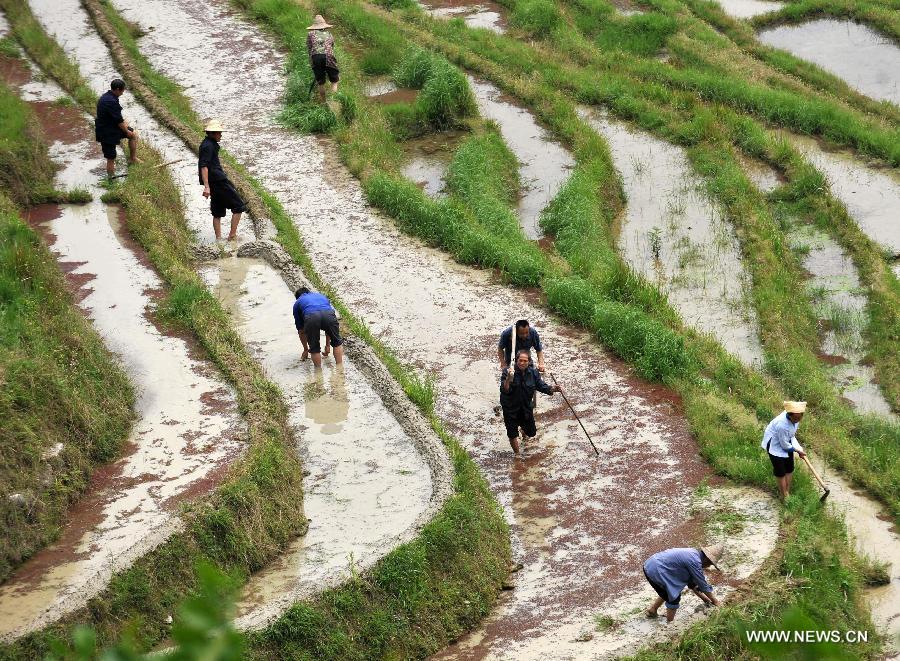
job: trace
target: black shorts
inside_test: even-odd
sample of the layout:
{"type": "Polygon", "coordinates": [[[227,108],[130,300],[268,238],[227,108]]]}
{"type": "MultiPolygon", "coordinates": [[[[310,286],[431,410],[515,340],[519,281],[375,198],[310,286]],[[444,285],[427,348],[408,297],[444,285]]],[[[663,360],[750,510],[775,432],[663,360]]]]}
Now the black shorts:
{"type": "MultiPolygon", "coordinates": [[[[117,155],[117,147],[121,139],[127,139],[127,134],[120,129],[121,137],[120,135],[120,140],[113,143],[101,143],[102,153],[107,160],[114,160],[117,155]]],[[[129,127],[130,131],[131,127],[129,127]]]]}
{"type": "Polygon", "coordinates": [[[783,477],[787,474],[794,473],[794,462],[793,453],[788,457],[779,457],[769,454],[770,460],[773,466],[773,472],[776,477],[783,477]]]}
{"type": "Polygon", "coordinates": [[[521,427],[524,436],[533,438],[536,434],[536,425],[533,413],[531,412],[520,411],[512,415],[505,410],[503,412],[504,423],[506,427],[508,438],[517,438],[519,435],[519,428],[521,427]]]}
{"type": "Polygon", "coordinates": [[[322,310],[309,313],[304,318],[304,333],[307,339],[310,354],[316,354],[321,353],[320,338],[320,332],[324,331],[331,342],[332,347],[336,347],[342,345],[342,340],[340,336],[338,320],[334,311],[328,311],[322,310]]]}
{"type": "Polygon", "coordinates": [[[327,66],[325,55],[313,55],[311,59],[313,72],[317,85],[325,84],[326,78],[331,82],[336,84],[339,80],[339,69],[327,66]]]}
{"type": "Polygon", "coordinates": [[[226,179],[210,182],[210,210],[214,218],[221,218],[226,215],[226,210],[229,209],[234,213],[240,213],[246,210],[245,204],[230,181],[226,179]]]}
{"type": "Polygon", "coordinates": [[[650,578],[645,569],[642,569],[646,579],[651,586],[660,598],[664,600],[664,602],[671,603],[677,606],[680,602],[681,595],[679,594],[676,600],[670,601],[664,586],[650,578]]]}

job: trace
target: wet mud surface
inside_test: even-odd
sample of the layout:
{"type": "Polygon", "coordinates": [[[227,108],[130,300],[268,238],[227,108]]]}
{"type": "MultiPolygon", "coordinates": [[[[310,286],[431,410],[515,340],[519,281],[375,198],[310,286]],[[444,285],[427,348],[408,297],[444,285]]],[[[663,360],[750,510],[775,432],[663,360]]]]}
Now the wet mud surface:
{"type": "MultiPolygon", "coordinates": [[[[112,79],[121,76],[101,38],[97,35],[89,18],[78,0],[28,0],[33,12],[47,32],[58,41],[68,56],[78,64],[82,74],[98,96],[107,90],[112,79]]],[[[138,132],[141,139],[153,145],[161,154],[165,162],[181,160],[169,167],[185,206],[185,216],[199,244],[207,244],[215,242],[208,200],[202,197],[202,186],[198,180],[196,155],[176,137],[158,124],[127,90],[120,99],[123,109],[123,115],[138,132]]],[[[240,242],[254,237],[252,222],[245,213],[238,231],[240,242]]],[[[218,116],[217,108],[227,103],[224,96],[220,102],[211,107],[198,110],[207,117],[218,116]]],[[[124,173],[127,143],[123,141],[117,164],[118,172],[124,173]]],[[[227,234],[230,215],[223,220],[223,234],[227,234]]],[[[228,134],[222,141],[223,147],[228,148],[228,134]]]]}
{"type": "Polygon", "coordinates": [[[504,140],[520,163],[519,172],[521,188],[521,194],[517,209],[521,226],[528,239],[540,239],[543,235],[539,222],[540,213],[550,202],[568,177],[576,162],[567,150],[551,138],[550,134],[537,123],[533,115],[527,110],[517,105],[492,84],[469,76],[469,82],[475,94],[481,116],[498,122],[504,140]]]}
{"type": "Polygon", "coordinates": [[[622,219],[618,244],[620,252],[633,269],[659,286],[687,324],[714,337],[728,350],[749,365],[763,365],[762,349],[757,334],[755,312],[747,302],[749,282],[742,265],[740,248],[731,228],[705,194],[702,180],[694,173],[683,150],[595,111],[583,109],[583,116],[609,143],[615,165],[622,175],[628,205],[622,219]]]}
{"type": "Polygon", "coordinates": [[[144,255],[123,226],[118,209],[98,201],[103,191],[96,184],[104,173],[104,163],[90,127],[74,108],[52,103],[63,94],[55,85],[31,82],[27,95],[41,97],[33,102],[46,134],[55,138],[49,153],[60,166],[56,185],[90,189],[96,200],[84,205],[46,205],[34,209],[29,218],[55,254],[76,299],[110,350],[116,353],[137,390],[136,422],[122,458],[97,470],[84,497],[72,509],[59,541],[36,554],[0,587],[0,639],[8,639],[44,625],[81,606],[104,587],[111,576],[166,539],[180,525],[177,513],[179,503],[212,490],[242,448],[243,426],[232,391],[211,365],[200,358],[197,346],[155,324],[150,311],[163,286],[144,255]]]}
{"type": "Polygon", "coordinates": [[[828,181],[832,194],[842,202],[864,233],[895,256],[900,256],[900,174],[896,169],[871,167],[848,151],[828,151],[815,139],[789,134],[781,134],[805,155],[813,165],[823,173],[828,181]]]}
{"type": "Polygon", "coordinates": [[[404,360],[435,376],[439,393],[437,411],[480,464],[513,527],[515,556],[524,564],[500,616],[480,631],[472,656],[503,655],[522,641],[541,639],[574,615],[586,614],[637,587],[640,562],[657,549],[678,544],[695,533],[690,511],[692,491],[707,474],[672,391],[638,381],[626,366],[604,353],[586,334],[573,331],[528,301],[528,294],[501,286],[491,273],[464,268],[406,236],[365,204],[358,183],[334,164],[322,142],[262,122],[252,104],[261,94],[268,98],[281,93],[284,57],[250,26],[229,13],[225,3],[166,2],[164,12],[153,2],[114,1],[127,17],[150,29],[141,46],[153,65],[186,86],[197,107],[203,108],[228,95],[238,159],[278,197],[300,229],[317,269],[376,334],[404,360]],[[549,362],[602,451],[598,461],[559,397],[539,399],[539,436],[526,444],[525,458],[513,459],[499,418],[492,414],[498,391],[495,345],[499,332],[515,318],[530,317],[544,339],[549,362]],[[204,66],[229,79],[224,89],[204,77],[204,66]],[[239,41],[253,50],[253,60],[243,58],[227,45],[239,41]],[[199,63],[189,55],[202,43],[210,55],[199,63]]]}
{"type": "Polygon", "coordinates": [[[784,3],[770,0],[717,0],[723,11],[734,18],[747,19],[752,18],[758,15],[776,11],[784,7],[784,3]]]}
{"type": "Polygon", "coordinates": [[[800,226],[791,231],[789,238],[794,247],[809,251],[802,258],[803,265],[811,277],[807,285],[814,298],[823,338],[822,358],[829,366],[829,372],[839,391],[858,411],[893,417],[890,406],[875,381],[874,367],[865,364],[866,348],[863,332],[868,322],[866,307],[867,300],[854,265],[848,255],[825,233],[809,226],[800,226]]]}
{"type": "Polygon", "coordinates": [[[445,179],[456,148],[468,133],[458,131],[433,134],[404,142],[402,146],[406,159],[401,169],[402,174],[422,188],[429,197],[441,197],[445,186],[445,179]]]}
{"type": "Polygon", "coordinates": [[[889,564],[890,582],[886,585],[866,589],[865,597],[871,609],[873,620],[887,638],[885,658],[900,658],[900,532],[892,520],[878,503],[869,498],[819,461],[813,459],[814,464],[831,491],[827,501],[829,507],[843,516],[858,551],[872,560],[889,564]]]}
{"type": "Polygon", "coordinates": [[[505,33],[507,29],[506,13],[507,9],[500,4],[491,0],[485,0],[481,2],[472,2],[468,0],[433,0],[425,2],[420,2],[420,6],[433,16],[447,19],[460,18],[471,28],[483,28],[499,34],[505,33]]]}
{"type": "Polygon", "coordinates": [[[786,50],[798,57],[812,62],[840,77],[860,92],[878,100],[885,100],[900,105],[900,78],[897,74],[900,69],[900,49],[887,37],[864,25],[847,20],[817,19],[800,25],[786,25],[763,30],[758,35],[759,40],[766,45],[786,50]]]}
{"type": "Polygon", "coordinates": [[[238,626],[247,627],[259,626],[284,610],[301,595],[308,596],[319,588],[349,578],[351,561],[358,572],[367,567],[394,546],[399,538],[431,500],[432,490],[429,469],[405,433],[351,360],[338,368],[330,357],[323,360],[324,369],[316,373],[310,361],[301,362],[301,347],[291,312],[294,296],[276,271],[260,259],[226,258],[204,268],[203,276],[230,315],[239,333],[269,376],[284,392],[289,409],[289,421],[301,440],[298,448],[307,475],[304,479],[304,507],[310,522],[308,533],[294,542],[287,552],[251,578],[238,603],[238,626]]]}

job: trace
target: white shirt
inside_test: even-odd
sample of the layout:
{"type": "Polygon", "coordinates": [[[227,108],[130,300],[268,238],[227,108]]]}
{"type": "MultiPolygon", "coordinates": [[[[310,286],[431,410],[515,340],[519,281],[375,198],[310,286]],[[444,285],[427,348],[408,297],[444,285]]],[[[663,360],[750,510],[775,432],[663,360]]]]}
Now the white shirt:
{"type": "Polygon", "coordinates": [[[804,451],[794,436],[800,424],[791,422],[787,417],[787,412],[783,412],[767,425],[762,440],[761,447],[767,450],[773,456],[785,458],[789,457],[791,452],[804,451]]]}

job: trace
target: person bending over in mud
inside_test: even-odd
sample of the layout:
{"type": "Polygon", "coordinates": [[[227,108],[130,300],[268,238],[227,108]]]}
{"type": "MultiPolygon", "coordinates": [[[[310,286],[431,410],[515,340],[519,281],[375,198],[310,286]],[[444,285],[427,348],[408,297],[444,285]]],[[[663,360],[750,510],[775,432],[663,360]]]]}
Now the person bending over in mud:
{"type": "Polygon", "coordinates": [[[716,563],[722,555],[724,547],[720,544],[698,548],[675,548],[662,551],[651,556],[643,565],[644,576],[659,596],[645,612],[646,617],[654,618],[658,616],[658,608],[666,603],[666,618],[669,623],[675,618],[680,602],[682,592],[686,586],[707,605],[718,606],[719,602],[713,594],[713,587],[707,582],[703,569],[713,565],[720,569],[716,563]]]}
{"type": "Polygon", "coordinates": [[[326,98],[326,92],[325,88],[326,76],[331,85],[332,94],[338,91],[339,72],[334,52],[334,38],[328,30],[332,26],[326,22],[321,15],[316,15],[313,24],[308,27],[307,48],[313,73],[318,90],[320,101],[324,102],[326,98]]]}
{"type": "Polygon", "coordinates": [[[110,89],[99,97],[96,108],[95,129],[95,138],[101,145],[103,155],[106,160],[106,171],[109,178],[113,178],[118,145],[122,139],[127,139],[129,146],[129,164],[140,162],[137,155],[138,134],[127,123],[123,116],[119,99],[127,88],[124,81],[120,79],[114,79],[110,85],[110,89]]]}
{"type": "Polygon", "coordinates": [[[532,328],[527,319],[520,319],[512,326],[506,328],[501,333],[497,347],[497,352],[501,370],[509,366],[512,354],[524,350],[529,353],[529,363],[532,363],[531,350],[534,349],[537,357],[537,368],[539,372],[544,372],[544,355],[540,337],[536,329],[532,328]],[[512,337],[515,330],[515,347],[513,347],[512,337]]]}
{"type": "Polygon", "coordinates": [[[515,366],[504,368],[500,381],[500,403],[509,441],[514,453],[518,454],[520,449],[518,439],[520,426],[525,437],[532,437],[536,436],[536,425],[534,417],[534,403],[536,390],[548,395],[563,391],[559,385],[551,386],[544,382],[539,373],[530,362],[530,353],[526,350],[519,350],[516,356],[515,366]]]}
{"type": "Polygon", "coordinates": [[[237,230],[242,214],[246,209],[245,204],[228,178],[220,162],[219,155],[219,144],[224,128],[220,121],[214,119],[209,121],[205,129],[206,135],[200,146],[198,163],[199,179],[204,188],[202,195],[210,200],[210,208],[213,219],[213,225],[216,240],[221,240],[221,220],[229,208],[232,212],[231,224],[228,240],[233,242],[237,237],[237,230]]]}
{"type": "Polygon", "coordinates": [[[310,291],[307,287],[299,287],[295,293],[296,299],[293,306],[293,314],[296,328],[303,347],[301,361],[311,357],[316,368],[321,368],[320,332],[324,331],[334,351],[335,364],[342,364],[343,350],[336,313],[328,298],[322,294],[310,291]]]}
{"type": "Polygon", "coordinates": [[[795,437],[800,422],[804,415],[806,408],[806,402],[785,401],[783,412],[772,420],[767,426],[764,433],[761,446],[766,450],[773,467],[773,472],[777,480],[779,491],[783,499],[790,495],[794,465],[794,455],[795,451],[801,458],[806,456],[805,452],[795,437]]]}

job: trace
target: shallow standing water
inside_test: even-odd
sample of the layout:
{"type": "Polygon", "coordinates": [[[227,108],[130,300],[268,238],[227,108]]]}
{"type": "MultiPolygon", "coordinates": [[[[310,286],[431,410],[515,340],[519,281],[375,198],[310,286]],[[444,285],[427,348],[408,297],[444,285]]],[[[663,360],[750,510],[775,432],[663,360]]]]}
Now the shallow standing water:
{"type": "Polygon", "coordinates": [[[104,162],[85,118],[75,109],[52,102],[65,95],[54,84],[30,82],[28,95],[47,135],[55,138],[49,153],[61,167],[56,185],[89,189],[96,199],[85,205],[44,205],[31,210],[30,218],[58,259],[78,304],[89,317],[108,348],[118,355],[137,391],[136,422],[121,459],[96,470],[86,493],[72,508],[58,542],[37,553],[0,587],[0,640],[15,637],[46,624],[79,607],[105,587],[113,573],[127,567],[179,528],[178,504],[212,490],[243,446],[243,426],[232,391],[212,365],[198,356],[198,346],[156,326],[149,311],[163,286],[143,253],[124,228],[118,210],[99,201],[103,190],[96,185],[104,173],[104,162]]]}
{"type": "Polygon", "coordinates": [[[329,358],[323,359],[324,370],[316,372],[309,361],[300,362],[301,346],[291,312],[294,297],[277,272],[261,260],[230,257],[204,267],[203,276],[232,318],[239,333],[267,374],[281,388],[289,408],[289,421],[301,440],[298,448],[307,474],[304,479],[304,509],[310,520],[309,531],[271,564],[251,578],[238,603],[239,626],[258,626],[284,610],[302,594],[308,596],[325,585],[348,579],[352,562],[357,571],[363,570],[395,546],[400,535],[411,526],[430,501],[432,492],[429,468],[393,416],[387,410],[362,373],[347,358],[340,368],[329,358]]]}
{"type": "Polygon", "coordinates": [[[823,148],[818,141],[811,138],[789,134],[783,135],[806,156],[812,164],[824,174],[828,181],[832,194],[842,202],[864,233],[894,255],[900,256],[900,174],[895,169],[870,167],[849,151],[830,151],[823,148]]]}
{"type": "Polygon", "coordinates": [[[328,145],[263,122],[252,106],[253,98],[281,93],[284,61],[265,36],[233,15],[225,3],[115,0],[127,17],[152,30],[141,40],[143,51],[155,66],[177,80],[194,85],[187,91],[199,108],[225,96],[234,100],[228,119],[234,123],[238,158],[280,199],[302,233],[318,270],[347,303],[400,358],[437,377],[439,414],[477,460],[513,525],[515,554],[524,564],[501,617],[473,635],[481,640],[471,655],[502,654],[519,640],[542,638],[575,613],[591,614],[602,600],[632,592],[639,582],[635,574],[610,571],[614,564],[636,568],[647,554],[692,535],[689,511],[692,490],[708,473],[687,430],[678,399],[671,391],[639,381],[624,365],[604,353],[588,335],[572,331],[529,301],[526,294],[498,284],[490,273],[466,268],[398,232],[395,226],[365,205],[358,183],[324,151],[328,145]],[[503,327],[519,316],[530,316],[546,342],[549,368],[555,371],[604,453],[598,462],[559,397],[539,400],[539,439],[526,444],[526,458],[513,460],[499,420],[491,410],[497,399],[496,340],[503,327]],[[226,45],[241,42],[255,55],[250,63],[226,45]],[[189,56],[201,42],[210,55],[201,61],[189,56]],[[619,479],[626,466],[633,472],[633,483],[619,479]],[[607,594],[598,596],[595,586],[603,582],[607,594]],[[223,76],[223,88],[210,79],[223,76]]]}
{"type": "Polygon", "coordinates": [[[866,350],[863,332],[868,320],[865,308],[867,301],[852,260],[827,234],[809,226],[799,226],[789,234],[790,241],[809,250],[802,259],[804,268],[812,275],[807,287],[818,296],[814,306],[824,330],[822,351],[826,362],[830,363],[829,372],[841,395],[851,401],[855,408],[861,412],[892,416],[891,408],[875,381],[874,367],[864,364],[866,350]]]}
{"type": "Polygon", "coordinates": [[[539,224],[540,213],[551,201],[568,177],[576,162],[569,152],[551,137],[547,131],[538,125],[534,117],[528,110],[517,105],[492,84],[469,76],[469,81],[475,94],[481,115],[497,122],[504,140],[520,163],[519,173],[522,192],[517,209],[521,226],[526,236],[531,239],[538,239],[544,236],[539,224]]]}
{"type": "Polygon", "coordinates": [[[786,25],[767,29],[760,32],[758,38],[763,44],[786,50],[798,57],[812,62],[840,77],[857,90],[877,100],[884,100],[900,104],[900,50],[891,40],[867,26],[847,20],[817,19],[798,25],[786,25]]]}
{"type": "Polygon", "coordinates": [[[407,141],[401,144],[406,158],[405,162],[401,169],[402,174],[422,188],[426,194],[433,198],[442,196],[448,170],[456,149],[467,133],[459,131],[449,131],[429,135],[407,141]]]}
{"type": "Polygon", "coordinates": [[[431,15],[442,18],[461,18],[469,28],[483,28],[501,34],[506,32],[507,25],[505,16],[507,9],[500,4],[491,0],[485,0],[478,2],[472,2],[468,0],[433,0],[419,3],[421,7],[431,15]]]}
{"type": "Polygon", "coordinates": [[[735,18],[746,19],[779,10],[785,6],[785,3],[771,0],[717,0],[718,3],[727,14],[735,18]]]}
{"type": "Polygon", "coordinates": [[[628,201],[618,241],[619,249],[631,268],[659,286],[687,324],[714,337],[728,350],[749,365],[763,365],[762,349],[758,338],[755,312],[747,302],[748,278],[743,270],[740,249],[731,229],[703,192],[703,182],[693,171],[683,150],[600,114],[585,109],[585,118],[609,142],[615,165],[622,175],[628,201]]]}

